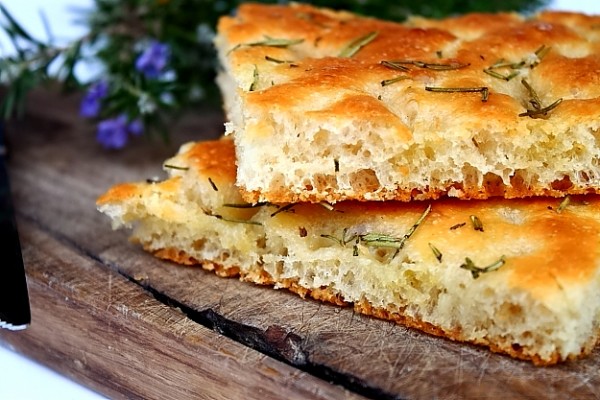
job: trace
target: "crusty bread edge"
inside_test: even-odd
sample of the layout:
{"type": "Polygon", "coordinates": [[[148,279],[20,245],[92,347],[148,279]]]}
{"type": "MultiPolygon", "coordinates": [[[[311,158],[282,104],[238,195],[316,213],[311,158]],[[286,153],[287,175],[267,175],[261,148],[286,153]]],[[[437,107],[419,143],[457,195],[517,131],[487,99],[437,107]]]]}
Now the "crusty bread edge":
{"type": "Polygon", "coordinates": [[[592,352],[595,346],[600,339],[600,328],[585,346],[583,346],[580,353],[564,359],[558,352],[554,352],[549,358],[543,358],[524,347],[514,345],[508,341],[506,343],[492,342],[486,339],[474,340],[465,339],[459,330],[446,330],[425,321],[404,314],[401,309],[395,310],[390,310],[380,307],[373,307],[367,300],[351,303],[345,301],[342,294],[328,287],[313,289],[306,288],[298,284],[297,280],[293,279],[274,280],[268,272],[258,265],[250,271],[243,271],[237,266],[227,266],[208,260],[198,260],[188,255],[185,251],[173,248],[159,249],[151,249],[149,245],[142,244],[145,250],[157,257],[183,265],[192,266],[200,266],[205,270],[214,272],[217,276],[231,278],[238,277],[243,281],[261,285],[267,285],[286,289],[304,298],[310,298],[340,306],[353,306],[354,312],[384,320],[392,321],[401,325],[421,331],[434,336],[441,337],[455,341],[487,347],[493,352],[508,355],[516,359],[529,361],[538,366],[550,366],[566,360],[576,360],[592,352]]]}
{"type": "Polygon", "coordinates": [[[281,187],[277,189],[259,190],[249,190],[238,183],[239,189],[243,199],[250,203],[268,202],[275,203],[293,203],[306,202],[317,203],[323,201],[327,201],[332,203],[349,200],[364,201],[395,201],[408,202],[414,200],[435,200],[445,197],[455,197],[467,200],[485,200],[490,198],[501,197],[508,199],[524,198],[537,196],[561,198],[568,195],[600,194],[600,188],[576,186],[568,178],[553,182],[550,188],[538,187],[529,187],[513,177],[510,186],[502,184],[498,179],[487,179],[481,187],[465,187],[460,183],[454,183],[445,190],[432,188],[405,190],[400,188],[393,190],[382,188],[375,191],[370,191],[341,193],[334,190],[306,190],[299,192],[294,192],[288,188],[281,187]]]}

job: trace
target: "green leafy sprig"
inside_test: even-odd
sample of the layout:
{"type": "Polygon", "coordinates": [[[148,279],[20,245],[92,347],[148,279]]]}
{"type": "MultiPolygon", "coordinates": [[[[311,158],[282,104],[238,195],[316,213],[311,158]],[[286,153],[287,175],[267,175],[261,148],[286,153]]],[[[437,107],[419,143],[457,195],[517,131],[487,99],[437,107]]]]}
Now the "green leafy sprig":
{"type": "MultiPolygon", "coordinates": [[[[131,136],[143,133],[168,139],[168,125],[185,111],[203,105],[221,105],[220,96],[214,81],[217,68],[215,51],[212,40],[218,18],[233,12],[243,2],[239,0],[94,0],[93,8],[79,12],[78,20],[86,29],[86,33],[65,45],[55,45],[50,34],[46,41],[35,37],[0,2],[0,27],[9,38],[13,51],[0,55],[0,82],[4,87],[0,93],[0,118],[4,120],[23,115],[28,92],[47,83],[57,82],[64,90],[85,90],[80,114],[97,124],[97,138],[105,147],[120,148],[126,145],[131,136]],[[90,82],[81,82],[75,72],[79,64],[91,60],[102,67],[102,74],[90,82]]],[[[306,0],[310,4],[391,20],[400,21],[411,15],[438,17],[467,12],[531,11],[545,4],[547,0],[508,0],[503,2],[448,0],[430,0],[426,2],[389,2],[385,0],[338,0],[334,1],[306,0]]],[[[373,38],[374,34],[353,45],[345,55],[351,56],[373,38]]],[[[290,45],[290,43],[279,43],[267,38],[265,43],[257,43],[253,45],[290,45]]],[[[278,0],[263,0],[264,3],[283,3],[278,0]]],[[[398,81],[391,80],[381,83],[387,85],[398,81]]],[[[537,114],[546,110],[534,110],[537,114]]]]}

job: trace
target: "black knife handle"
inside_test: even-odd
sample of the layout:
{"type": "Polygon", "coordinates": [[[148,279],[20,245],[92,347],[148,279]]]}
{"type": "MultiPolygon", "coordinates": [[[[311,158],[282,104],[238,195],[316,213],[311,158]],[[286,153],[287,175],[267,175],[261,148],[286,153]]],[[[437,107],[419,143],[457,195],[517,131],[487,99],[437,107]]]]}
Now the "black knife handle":
{"type": "Polygon", "coordinates": [[[2,250],[0,260],[0,324],[6,323],[15,328],[23,328],[31,322],[30,305],[22,255],[15,218],[8,176],[5,163],[7,151],[4,136],[4,126],[0,120],[0,241],[2,250]]]}

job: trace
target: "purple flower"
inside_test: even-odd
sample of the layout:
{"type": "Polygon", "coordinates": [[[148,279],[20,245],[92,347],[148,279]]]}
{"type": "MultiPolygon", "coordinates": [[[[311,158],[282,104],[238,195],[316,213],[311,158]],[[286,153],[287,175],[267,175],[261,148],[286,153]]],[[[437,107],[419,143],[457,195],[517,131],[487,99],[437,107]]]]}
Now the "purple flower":
{"type": "Polygon", "coordinates": [[[129,123],[128,127],[128,131],[132,134],[137,136],[142,134],[144,132],[144,128],[143,124],[140,119],[136,119],[129,123]]]}
{"type": "Polygon", "coordinates": [[[135,67],[138,71],[144,74],[147,78],[152,79],[157,78],[165,68],[170,59],[170,49],[168,45],[153,40],[149,45],[136,60],[135,67]]]}
{"type": "Polygon", "coordinates": [[[140,135],[143,131],[143,125],[139,119],[129,122],[127,117],[125,115],[121,115],[115,118],[103,120],[98,124],[97,139],[106,149],[122,149],[127,143],[129,138],[129,134],[140,135]]]}
{"type": "Polygon", "coordinates": [[[98,116],[100,111],[102,99],[108,94],[108,83],[105,81],[98,81],[91,86],[86,93],[80,105],[80,114],[82,117],[93,118],[98,116]]]}

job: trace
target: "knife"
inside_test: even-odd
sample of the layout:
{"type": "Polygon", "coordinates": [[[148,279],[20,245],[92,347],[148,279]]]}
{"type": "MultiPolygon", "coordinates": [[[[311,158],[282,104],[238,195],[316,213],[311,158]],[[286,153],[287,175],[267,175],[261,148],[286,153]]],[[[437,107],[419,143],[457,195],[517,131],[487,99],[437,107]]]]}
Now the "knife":
{"type": "Polygon", "coordinates": [[[0,328],[5,328],[11,330],[21,330],[26,328],[31,322],[30,306],[26,278],[11,196],[8,175],[5,164],[7,152],[4,130],[4,125],[0,121],[0,241],[2,258],[0,262],[0,328]]]}

